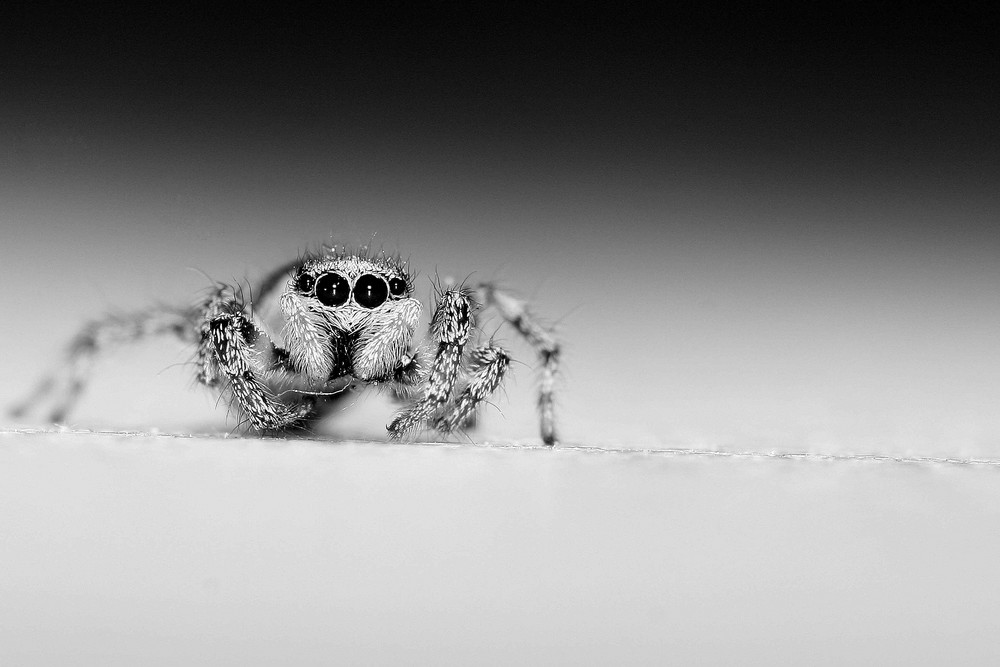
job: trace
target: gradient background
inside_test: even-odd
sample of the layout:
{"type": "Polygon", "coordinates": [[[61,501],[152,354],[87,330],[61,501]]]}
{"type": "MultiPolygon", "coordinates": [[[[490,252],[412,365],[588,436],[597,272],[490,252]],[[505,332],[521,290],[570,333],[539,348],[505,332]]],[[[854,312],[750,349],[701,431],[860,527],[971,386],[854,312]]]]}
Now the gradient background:
{"type": "MultiPolygon", "coordinates": [[[[984,4],[900,12],[888,3],[769,5],[749,11],[699,3],[646,15],[633,8],[593,11],[569,5],[550,6],[545,17],[445,3],[429,10],[342,9],[333,17],[275,12],[164,9],[102,16],[28,16],[21,36],[8,44],[0,111],[0,266],[5,405],[33,382],[84,320],[107,310],[189,301],[207,282],[192,266],[222,280],[250,278],[321,242],[376,243],[409,257],[422,276],[417,292],[430,293],[429,275],[499,279],[531,299],[538,313],[557,323],[567,351],[559,405],[564,440],[585,445],[997,457],[1000,446],[1000,234],[997,12],[984,4]]],[[[188,353],[174,344],[125,351],[102,366],[72,422],[75,426],[224,432],[232,425],[207,393],[189,390],[188,353]]],[[[506,394],[487,415],[478,438],[506,441],[535,439],[531,369],[518,367],[506,394]]],[[[391,408],[370,395],[328,428],[330,436],[382,437],[391,408]]],[[[533,361],[511,332],[502,333],[519,359],[533,361]]]]}
{"type": "MultiPolygon", "coordinates": [[[[72,15],[43,21],[23,39],[3,95],[0,212],[4,233],[4,340],[19,351],[7,361],[11,377],[32,377],[83,319],[107,310],[189,300],[206,282],[191,266],[219,279],[248,278],[322,241],[376,242],[410,257],[425,278],[432,273],[500,279],[533,299],[539,313],[558,321],[567,349],[562,411],[567,439],[732,444],[751,438],[791,447],[813,443],[863,449],[993,450],[1000,432],[998,260],[998,82],[994,76],[996,16],[989,10],[928,10],[903,16],[878,5],[739,11],[716,6],[645,16],[634,10],[593,12],[567,6],[548,21],[458,5],[401,17],[393,7],[334,16],[170,11],[116,15],[77,25],[72,15]]],[[[131,391],[123,415],[90,415],[106,423],[154,421],[176,391],[161,389],[147,412],[145,391],[131,391]]],[[[531,436],[529,376],[512,387],[508,421],[495,432],[511,437],[531,436]]],[[[166,373],[172,382],[187,382],[184,369],[166,373]]]]}

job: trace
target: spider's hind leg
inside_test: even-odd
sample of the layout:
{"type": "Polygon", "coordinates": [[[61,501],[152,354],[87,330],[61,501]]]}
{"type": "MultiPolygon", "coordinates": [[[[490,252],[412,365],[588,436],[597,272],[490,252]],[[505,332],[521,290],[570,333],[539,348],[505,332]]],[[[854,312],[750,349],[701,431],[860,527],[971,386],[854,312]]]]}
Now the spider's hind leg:
{"type": "Polygon", "coordinates": [[[478,286],[479,299],[487,307],[494,307],[502,318],[517,330],[536,352],[542,365],[538,399],[541,439],[547,445],[555,445],[557,440],[554,411],[554,385],[559,366],[560,344],[550,329],[542,325],[539,321],[529,310],[526,302],[506,292],[493,283],[483,283],[478,286]]]}
{"type": "Polygon", "coordinates": [[[10,409],[10,416],[17,418],[27,415],[47,401],[52,405],[46,417],[53,423],[62,422],[73,408],[84,391],[94,364],[98,357],[116,349],[154,336],[173,335],[186,342],[197,340],[196,309],[162,307],[128,314],[115,314],[87,323],[70,342],[60,364],[39,382],[30,394],[10,409]]]}

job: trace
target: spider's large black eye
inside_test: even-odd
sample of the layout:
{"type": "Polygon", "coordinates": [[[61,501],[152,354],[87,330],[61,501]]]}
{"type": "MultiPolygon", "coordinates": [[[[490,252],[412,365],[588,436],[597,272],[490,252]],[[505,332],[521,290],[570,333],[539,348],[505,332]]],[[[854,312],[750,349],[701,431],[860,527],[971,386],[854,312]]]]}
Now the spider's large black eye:
{"type": "Polygon", "coordinates": [[[320,276],[316,282],[316,296],[321,303],[327,306],[340,306],[346,303],[349,297],[350,291],[350,287],[348,281],[342,276],[336,273],[327,273],[320,276]]]}
{"type": "Polygon", "coordinates": [[[315,278],[311,275],[307,273],[302,273],[296,279],[296,287],[298,291],[304,294],[310,294],[315,283],[315,278]]]}
{"type": "Polygon", "coordinates": [[[406,282],[402,278],[394,277],[389,282],[389,287],[390,293],[394,296],[401,296],[405,293],[406,287],[406,282]]]}
{"type": "Polygon", "coordinates": [[[388,295],[388,287],[386,283],[383,279],[371,274],[364,274],[356,281],[353,293],[355,301],[364,308],[374,308],[384,303],[388,295]]]}

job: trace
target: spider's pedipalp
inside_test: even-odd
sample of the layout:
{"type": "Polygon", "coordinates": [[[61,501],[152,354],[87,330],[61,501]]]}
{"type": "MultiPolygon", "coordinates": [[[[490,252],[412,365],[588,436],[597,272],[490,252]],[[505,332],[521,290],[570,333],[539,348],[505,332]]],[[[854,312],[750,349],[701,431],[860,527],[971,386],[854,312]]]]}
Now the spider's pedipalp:
{"type": "Polygon", "coordinates": [[[282,331],[292,366],[305,376],[308,382],[317,385],[325,381],[339,370],[335,367],[343,358],[340,336],[335,332],[321,312],[293,293],[285,293],[280,299],[280,306],[285,318],[285,325],[282,331]]]}
{"type": "Polygon", "coordinates": [[[356,341],[353,362],[354,374],[362,380],[377,381],[398,374],[402,368],[400,362],[405,355],[421,312],[420,302],[414,299],[402,299],[397,301],[392,309],[373,312],[365,328],[359,335],[356,341]]]}

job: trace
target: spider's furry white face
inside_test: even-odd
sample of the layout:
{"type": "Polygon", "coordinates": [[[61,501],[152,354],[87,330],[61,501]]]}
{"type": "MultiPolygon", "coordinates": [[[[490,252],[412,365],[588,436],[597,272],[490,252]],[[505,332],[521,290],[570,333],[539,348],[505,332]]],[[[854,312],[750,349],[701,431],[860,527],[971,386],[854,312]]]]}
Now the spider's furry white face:
{"type": "Polygon", "coordinates": [[[362,380],[375,382],[392,374],[399,366],[409,344],[421,312],[420,302],[410,297],[413,291],[412,280],[398,260],[384,256],[371,257],[345,252],[305,260],[289,281],[280,302],[286,321],[284,334],[290,355],[314,382],[325,382],[333,375],[347,372],[362,380]],[[350,366],[336,367],[335,358],[350,366]]]}

